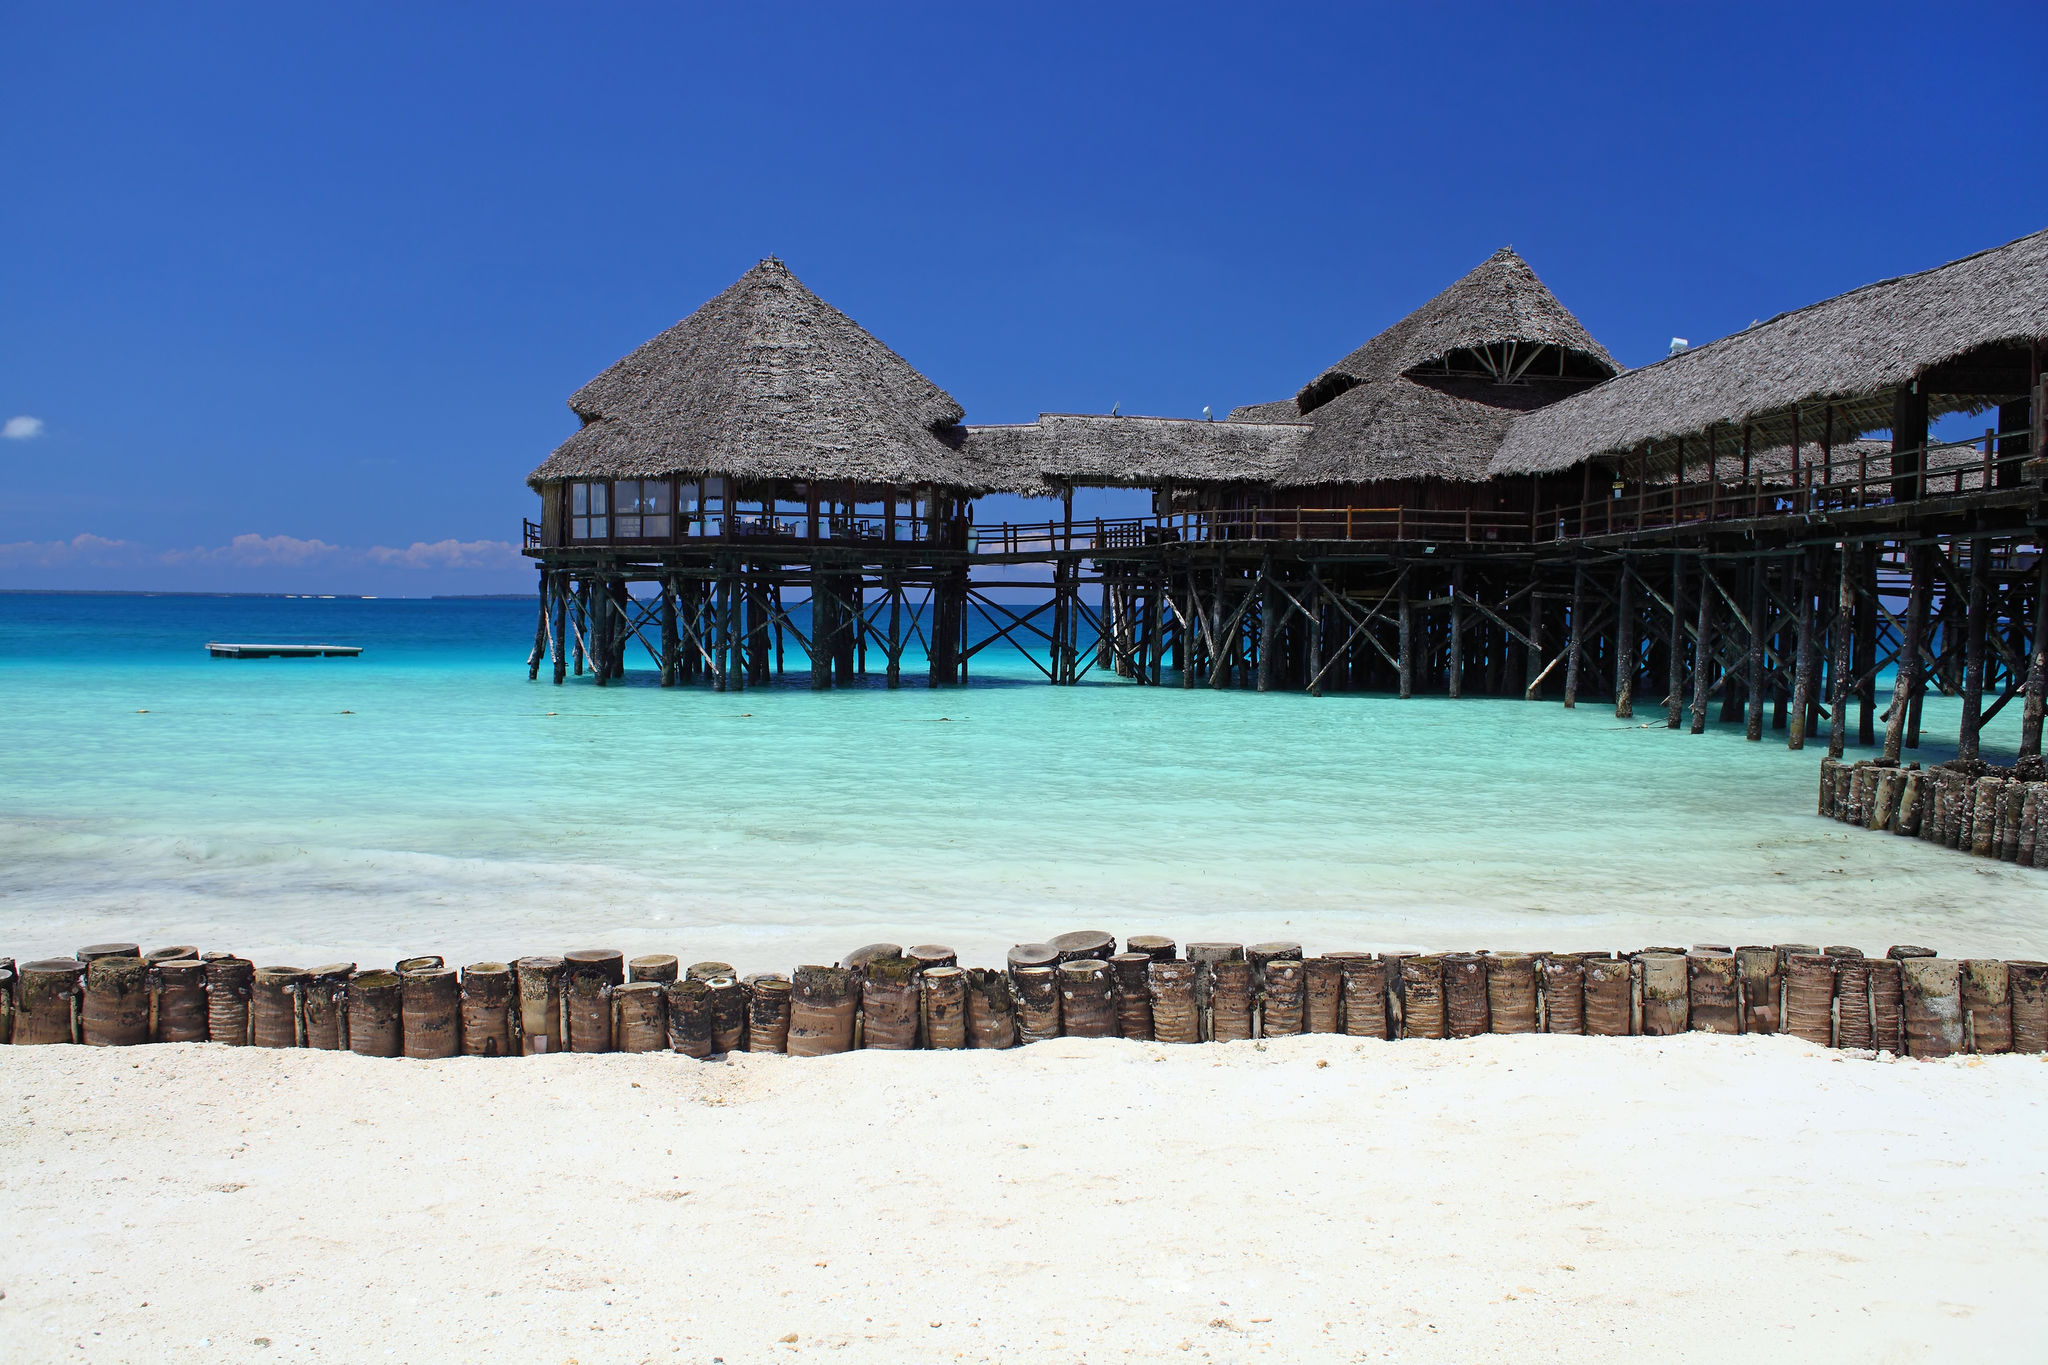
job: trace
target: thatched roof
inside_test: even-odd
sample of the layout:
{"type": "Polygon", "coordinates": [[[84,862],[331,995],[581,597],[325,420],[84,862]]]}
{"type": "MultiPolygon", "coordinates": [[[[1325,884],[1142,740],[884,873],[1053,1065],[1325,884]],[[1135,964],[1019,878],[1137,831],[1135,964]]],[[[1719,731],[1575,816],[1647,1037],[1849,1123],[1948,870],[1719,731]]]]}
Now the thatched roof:
{"type": "Polygon", "coordinates": [[[1145,486],[1273,481],[1300,456],[1312,429],[1302,422],[1277,423],[1219,422],[1176,418],[1043,413],[1034,425],[970,426],[961,452],[979,486],[1041,496],[1056,492],[1060,486],[1145,486]]]}
{"type": "Polygon", "coordinates": [[[853,321],[808,290],[782,262],[771,257],[677,324],[633,351],[575,392],[568,404],[586,423],[527,478],[530,485],[576,477],[651,477],[705,471],[743,478],[782,478],[975,487],[959,455],[961,407],[955,400],[853,321]]]}
{"type": "Polygon", "coordinates": [[[1834,439],[1838,442],[1891,425],[1891,394],[1901,385],[1925,375],[1931,415],[1981,409],[2016,393],[1977,364],[1944,375],[1937,369],[1992,347],[2016,345],[2048,334],[2048,230],[1928,271],[1872,284],[1759,324],[1630,373],[1518,420],[1492,465],[1495,473],[1542,473],[1649,446],[1654,465],[1670,463],[1675,439],[1729,441],[1749,422],[1753,445],[1790,445],[1792,413],[1800,412],[1802,441],[1818,436],[1826,404],[1834,406],[1834,439]]]}
{"type": "Polygon", "coordinates": [[[1290,407],[1314,428],[1299,457],[1276,477],[1285,486],[1428,478],[1474,481],[1489,478],[1489,465],[1518,415],[1620,371],[1618,365],[1511,248],[1503,248],[1448,288],[1320,374],[1290,400],[1238,408],[1229,421],[1275,421],[1290,407]]]}

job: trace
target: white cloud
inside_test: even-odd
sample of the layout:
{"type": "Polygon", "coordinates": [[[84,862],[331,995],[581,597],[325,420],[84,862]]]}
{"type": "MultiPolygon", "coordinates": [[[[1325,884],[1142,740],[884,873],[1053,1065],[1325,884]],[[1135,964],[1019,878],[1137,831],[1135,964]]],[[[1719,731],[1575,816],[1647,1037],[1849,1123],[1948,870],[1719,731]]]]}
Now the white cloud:
{"type": "Polygon", "coordinates": [[[198,563],[226,563],[241,566],[302,565],[346,553],[345,548],[316,539],[302,539],[286,535],[263,536],[253,533],[245,533],[234,537],[228,545],[167,551],[160,557],[168,564],[198,563]]]}
{"type": "Polygon", "coordinates": [[[102,566],[131,564],[140,560],[145,552],[144,547],[134,542],[81,533],[69,539],[43,542],[27,541],[0,544],[0,565],[50,567],[83,563],[102,566]]]}
{"type": "Polygon", "coordinates": [[[508,541],[480,540],[467,542],[445,539],[434,543],[416,542],[404,549],[377,545],[366,552],[368,559],[379,564],[410,568],[463,569],[506,569],[522,567],[526,562],[518,549],[508,541]]]}
{"type": "Polygon", "coordinates": [[[11,440],[29,440],[41,435],[44,430],[44,422],[39,418],[28,415],[17,415],[6,420],[4,424],[0,424],[0,438],[11,440]]]}

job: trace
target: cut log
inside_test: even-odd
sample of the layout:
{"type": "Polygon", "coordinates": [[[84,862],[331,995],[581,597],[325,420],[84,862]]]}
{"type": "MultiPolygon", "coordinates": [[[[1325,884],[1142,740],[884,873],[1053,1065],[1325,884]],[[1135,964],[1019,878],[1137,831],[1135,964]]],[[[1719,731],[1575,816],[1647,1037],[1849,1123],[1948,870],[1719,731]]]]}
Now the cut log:
{"type": "Polygon", "coordinates": [[[355,972],[350,979],[347,992],[349,1049],[357,1055],[395,1059],[403,1053],[403,990],[405,978],[394,971],[373,969],[355,972]]]}
{"type": "Polygon", "coordinates": [[[513,970],[507,963],[477,962],[463,968],[460,990],[460,1030],[463,1055],[499,1057],[512,1055],[515,1049],[513,1023],[513,970]]]}

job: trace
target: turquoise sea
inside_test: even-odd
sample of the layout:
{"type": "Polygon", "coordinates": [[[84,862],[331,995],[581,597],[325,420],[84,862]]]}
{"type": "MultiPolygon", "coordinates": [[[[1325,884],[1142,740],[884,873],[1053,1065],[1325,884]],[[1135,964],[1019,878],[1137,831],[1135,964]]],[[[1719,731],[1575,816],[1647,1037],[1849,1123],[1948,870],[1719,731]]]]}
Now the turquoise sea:
{"type": "MultiPolygon", "coordinates": [[[[431,951],[461,961],[600,944],[780,970],[876,940],[950,943],[972,961],[998,962],[1009,944],[1075,928],[1343,947],[1623,948],[1696,942],[1929,943],[1945,952],[2048,956],[2048,875],[1835,825],[1812,814],[1821,746],[1790,754],[1777,734],[1750,745],[1732,725],[1699,737],[1666,731],[1654,696],[1626,723],[1606,704],[1278,694],[1142,688],[1110,679],[1055,690],[1016,656],[980,655],[968,689],[860,687],[814,694],[803,677],[737,694],[658,688],[643,656],[623,687],[526,681],[530,602],[14,595],[0,597],[0,954],[35,957],[110,938],[231,948],[271,961],[386,960],[431,951]],[[206,657],[207,639],[322,640],[365,645],[361,659],[241,662],[206,657]]],[[[1987,747],[2012,751],[2016,706],[1999,717],[1987,747]]],[[[1927,731],[1953,736],[1953,706],[1932,700],[1927,731]]]]}

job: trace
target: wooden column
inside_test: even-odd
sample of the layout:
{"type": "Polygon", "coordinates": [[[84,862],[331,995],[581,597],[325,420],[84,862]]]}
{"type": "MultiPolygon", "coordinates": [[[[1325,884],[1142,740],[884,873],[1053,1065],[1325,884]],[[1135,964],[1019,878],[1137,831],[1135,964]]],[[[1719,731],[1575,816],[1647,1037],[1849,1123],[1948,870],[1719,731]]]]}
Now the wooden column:
{"type": "Polygon", "coordinates": [[[1633,714],[1633,695],[1638,663],[1637,625],[1633,603],[1633,571],[1629,560],[1625,557],[1621,560],[1620,575],[1617,587],[1617,618],[1615,632],[1615,714],[1617,718],[1631,718],[1633,714]]]}
{"type": "Polygon", "coordinates": [[[1405,575],[1401,580],[1398,592],[1398,675],[1399,695],[1403,700],[1412,697],[1413,667],[1413,638],[1411,604],[1405,575]]]}
{"type": "Polygon", "coordinates": [[[1958,741],[1958,758],[1967,760],[1979,757],[1986,622],[1984,569],[1989,542],[1980,536],[1970,539],[1965,630],[1965,659],[1958,741]]]}
{"type": "Polygon", "coordinates": [[[1455,700],[1461,696],[1465,657],[1465,625],[1464,604],[1461,596],[1464,580],[1464,565],[1458,564],[1453,566],[1449,583],[1450,606],[1449,639],[1447,654],[1447,695],[1455,700]]]}
{"type": "Polygon", "coordinates": [[[1750,560],[1750,586],[1747,646],[1745,739],[1754,743],[1761,740],[1764,717],[1763,667],[1764,663],[1764,619],[1766,611],[1765,582],[1765,560],[1759,556],[1750,560]]]}
{"type": "Polygon", "coordinates": [[[1683,606],[1683,557],[1674,552],[1671,557],[1672,572],[1671,577],[1670,617],[1667,668],[1666,725],[1673,730],[1680,728],[1683,709],[1684,653],[1683,606]]]}
{"type": "Polygon", "coordinates": [[[1836,616],[1830,632],[1831,656],[1829,671],[1829,702],[1830,714],[1829,757],[1840,759],[1844,753],[1847,735],[1847,708],[1852,657],[1852,642],[1856,595],[1856,549],[1845,542],[1839,548],[1839,581],[1836,616]]]}
{"type": "Polygon", "coordinates": [[[1857,687],[1858,709],[1858,743],[1867,746],[1874,742],[1875,683],[1874,676],[1876,659],[1877,615],[1876,611],[1878,564],[1882,547],[1866,547],[1860,557],[1860,592],[1856,601],[1853,669],[1860,680],[1857,687]]]}
{"type": "Polygon", "coordinates": [[[675,589],[672,578],[664,577],[660,582],[661,648],[660,686],[671,687],[676,684],[680,649],[679,643],[675,589]]]}
{"type": "Polygon", "coordinates": [[[529,680],[537,680],[540,664],[546,651],[549,633],[550,599],[551,585],[549,571],[543,568],[539,571],[538,608],[536,630],[528,662],[529,680]]]}
{"type": "Polygon", "coordinates": [[[572,624],[581,627],[572,631],[572,658],[574,675],[581,676],[584,671],[589,642],[590,618],[589,608],[590,582],[587,576],[575,585],[573,596],[575,608],[572,624]]]}
{"type": "Polygon", "coordinates": [[[1707,699],[1713,668],[1712,633],[1715,593],[1708,579],[1709,570],[1703,554],[1699,561],[1699,605],[1694,644],[1694,687],[1689,734],[1703,734],[1706,725],[1707,699]]]}
{"type": "Polygon", "coordinates": [[[1269,557],[1261,565],[1259,583],[1260,596],[1258,607],[1260,615],[1258,654],[1256,669],[1256,691],[1263,692],[1270,691],[1273,678],[1273,661],[1278,623],[1278,595],[1270,584],[1272,565],[1269,557]]]}
{"type": "Polygon", "coordinates": [[[811,645],[810,654],[810,685],[813,690],[829,690],[832,684],[832,639],[835,632],[835,603],[829,588],[829,579],[814,570],[812,578],[811,645]]]}
{"type": "Polygon", "coordinates": [[[552,575],[553,582],[552,645],[552,673],[554,685],[564,684],[567,665],[567,643],[569,608],[569,583],[566,571],[556,570],[552,575]]]}
{"type": "Polygon", "coordinates": [[[900,667],[903,644],[901,628],[902,585],[899,578],[892,574],[887,578],[885,590],[889,597],[889,628],[887,648],[886,686],[892,690],[900,687],[900,667]]]}
{"type": "Polygon", "coordinates": [[[611,585],[608,579],[600,577],[593,582],[586,582],[586,632],[588,636],[589,661],[594,682],[600,687],[607,686],[611,676],[611,653],[610,638],[613,614],[611,607],[611,585]]]}
{"type": "Polygon", "coordinates": [[[1814,600],[1813,550],[1801,550],[1797,568],[1795,590],[1797,594],[1798,608],[1794,689],[1787,744],[1789,749],[1798,750],[1803,748],[1810,718],[1814,692],[1814,600]]]}
{"type": "Polygon", "coordinates": [[[1899,502],[1914,500],[1924,492],[1922,473],[1925,467],[1929,421],[1927,400],[1917,380],[1900,388],[1894,395],[1891,443],[1892,453],[1892,501],[1899,502]]]}
{"type": "Polygon", "coordinates": [[[1532,701],[1544,665],[1541,655],[1542,633],[1542,604],[1540,596],[1540,575],[1532,564],[1529,592],[1529,603],[1526,633],[1529,643],[1525,648],[1525,673],[1523,697],[1532,701]]]}
{"type": "Polygon", "coordinates": [[[1895,764],[1900,760],[1909,714],[1920,687],[1921,667],[1920,655],[1923,626],[1930,587],[1926,550],[1916,546],[1908,550],[1911,578],[1903,632],[1903,644],[1896,668],[1894,693],[1886,729],[1883,757],[1886,762],[1895,764]]]}
{"type": "Polygon", "coordinates": [[[1569,623],[1567,666],[1563,704],[1566,709],[1575,709],[1583,641],[1584,589],[1585,572],[1584,563],[1575,564],[1569,623]]]}
{"type": "Polygon", "coordinates": [[[2048,554],[2037,554],[2035,573],[2035,596],[2028,671],[2024,695],[2019,756],[2033,756],[2041,754],[2044,713],[2048,709],[2048,661],[2048,554]]]}

